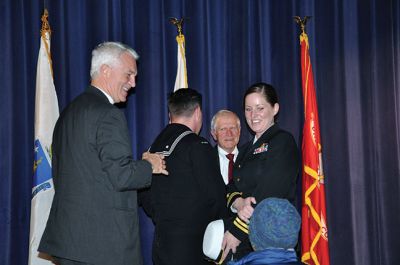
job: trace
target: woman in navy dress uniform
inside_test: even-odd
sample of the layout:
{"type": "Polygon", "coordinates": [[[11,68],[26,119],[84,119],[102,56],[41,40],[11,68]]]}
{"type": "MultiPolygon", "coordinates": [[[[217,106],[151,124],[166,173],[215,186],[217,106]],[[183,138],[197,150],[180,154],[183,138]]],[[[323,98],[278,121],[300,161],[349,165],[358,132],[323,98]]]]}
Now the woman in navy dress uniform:
{"type": "Polygon", "coordinates": [[[276,122],[276,118],[279,111],[278,97],[275,90],[271,85],[263,83],[256,83],[247,89],[244,96],[244,108],[246,121],[249,127],[255,134],[254,139],[243,146],[235,163],[233,174],[233,181],[228,186],[228,207],[237,215],[231,220],[225,222],[226,230],[222,247],[226,256],[231,250],[234,259],[238,259],[252,251],[248,236],[248,223],[257,202],[269,197],[274,197],[286,199],[293,203],[295,201],[297,176],[299,172],[299,151],[293,136],[288,132],[280,129],[276,122]]]}

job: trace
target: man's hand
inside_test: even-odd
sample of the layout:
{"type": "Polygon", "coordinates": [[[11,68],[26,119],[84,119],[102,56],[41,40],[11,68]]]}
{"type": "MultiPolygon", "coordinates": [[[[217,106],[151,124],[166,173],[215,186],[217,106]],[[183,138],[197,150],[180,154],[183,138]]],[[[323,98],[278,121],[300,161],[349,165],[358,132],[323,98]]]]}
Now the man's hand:
{"type": "Polygon", "coordinates": [[[232,251],[232,253],[236,253],[236,249],[239,245],[242,242],[239,240],[228,231],[226,231],[224,235],[224,236],[221,248],[222,248],[223,252],[222,261],[224,261],[228,254],[231,249],[232,251]]]}
{"type": "Polygon", "coordinates": [[[246,198],[238,198],[234,201],[233,206],[237,211],[237,213],[240,219],[244,221],[248,224],[251,217],[253,213],[254,209],[252,205],[252,204],[256,204],[256,201],[254,197],[248,197],[246,198]]]}
{"type": "Polygon", "coordinates": [[[147,160],[152,166],[152,173],[155,174],[162,174],[167,175],[169,174],[167,170],[166,171],[166,166],[164,158],[164,156],[160,154],[152,153],[148,152],[144,152],[142,155],[142,159],[145,160],[147,160]]]}

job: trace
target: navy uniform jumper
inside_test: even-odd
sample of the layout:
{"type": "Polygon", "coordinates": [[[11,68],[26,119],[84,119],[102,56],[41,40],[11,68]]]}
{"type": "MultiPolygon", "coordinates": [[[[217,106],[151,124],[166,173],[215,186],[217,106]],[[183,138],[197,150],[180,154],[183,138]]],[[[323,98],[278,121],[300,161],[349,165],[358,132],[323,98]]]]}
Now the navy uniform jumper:
{"type": "Polygon", "coordinates": [[[164,153],[169,176],[162,175],[153,178],[151,188],[140,195],[141,202],[147,212],[152,218],[155,225],[155,235],[153,245],[153,260],[156,265],[193,265],[210,264],[204,258],[202,251],[202,242],[205,229],[209,222],[224,217],[226,212],[226,194],[225,185],[221,176],[215,151],[205,139],[192,132],[187,126],[180,124],[168,124],[152,144],[150,152],[164,153]]]}

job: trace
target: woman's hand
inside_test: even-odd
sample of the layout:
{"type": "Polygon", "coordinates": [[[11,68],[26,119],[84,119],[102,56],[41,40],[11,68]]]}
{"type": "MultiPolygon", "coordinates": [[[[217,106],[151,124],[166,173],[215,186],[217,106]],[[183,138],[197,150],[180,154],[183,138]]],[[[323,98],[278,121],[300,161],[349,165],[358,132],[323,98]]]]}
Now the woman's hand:
{"type": "Polygon", "coordinates": [[[234,201],[233,206],[237,211],[239,218],[247,223],[249,223],[249,219],[250,219],[253,213],[254,209],[252,205],[252,204],[256,204],[256,201],[254,197],[248,197],[246,198],[238,198],[234,201]]]}

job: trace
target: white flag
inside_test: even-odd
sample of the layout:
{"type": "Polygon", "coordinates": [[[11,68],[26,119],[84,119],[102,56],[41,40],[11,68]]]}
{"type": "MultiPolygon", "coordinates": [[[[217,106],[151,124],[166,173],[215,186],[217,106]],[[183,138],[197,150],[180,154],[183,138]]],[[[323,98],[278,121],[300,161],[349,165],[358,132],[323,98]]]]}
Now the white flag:
{"type": "Polygon", "coordinates": [[[185,39],[183,34],[181,34],[176,37],[177,45],[177,72],[176,79],[174,87],[174,92],[177,90],[181,88],[188,88],[187,75],[186,65],[185,50],[185,39]]]}
{"type": "Polygon", "coordinates": [[[46,9],[42,19],[43,23],[41,33],[41,37],[40,48],[38,57],[36,81],[35,116],[35,142],[34,150],[35,154],[31,209],[30,231],[29,260],[28,264],[33,265],[42,265],[54,264],[43,257],[39,257],[38,248],[49,214],[54,194],[54,189],[51,168],[51,147],[53,130],[59,115],[59,111],[57,97],[53,80],[50,50],[50,29],[47,20],[47,11],[46,9]]]}

